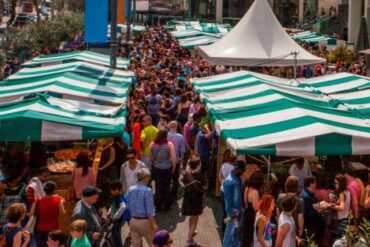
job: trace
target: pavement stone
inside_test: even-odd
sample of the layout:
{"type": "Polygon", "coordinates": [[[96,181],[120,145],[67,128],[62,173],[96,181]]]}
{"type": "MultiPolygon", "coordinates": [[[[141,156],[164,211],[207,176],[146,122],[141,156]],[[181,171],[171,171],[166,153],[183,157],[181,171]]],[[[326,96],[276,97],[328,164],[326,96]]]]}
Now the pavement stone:
{"type": "MultiPolygon", "coordinates": [[[[199,219],[197,230],[198,234],[194,238],[198,245],[202,247],[221,247],[221,231],[222,205],[220,199],[215,197],[207,196],[206,199],[206,206],[202,214],[199,219]]],[[[179,193],[178,201],[172,205],[171,211],[167,212],[159,212],[156,217],[157,223],[160,230],[166,229],[170,232],[173,239],[173,247],[184,247],[186,244],[188,229],[188,219],[180,214],[182,202],[182,190],[179,193]]],[[[123,239],[127,238],[129,230],[127,224],[123,228],[123,239]]],[[[126,240],[124,246],[126,247],[130,246],[130,242],[126,240]]],[[[144,244],[143,247],[148,247],[144,240],[144,244]]]]}

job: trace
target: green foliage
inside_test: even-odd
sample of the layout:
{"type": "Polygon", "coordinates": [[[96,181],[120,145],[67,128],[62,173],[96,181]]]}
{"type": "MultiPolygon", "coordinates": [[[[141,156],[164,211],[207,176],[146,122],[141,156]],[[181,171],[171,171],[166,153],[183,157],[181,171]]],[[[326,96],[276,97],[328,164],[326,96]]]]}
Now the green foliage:
{"type": "Polygon", "coordinates": [[[346,63],[350,63],[354,61],[356,59],[355,54],[344,45],[340,45],[331,52],[327,58],[329,63],[336,63],[336,61],[340,58],[342,58],[346,63]]]}
{"type": "Polygon", "coordinates": [[[359,226],[359,233],[362,239],[367,245],[368,246],[370,246],[370,222],[365,219],[364,219],[363,223],[359,226]]]}
{"type": "Polygon", "coordinates": [[[314,235],[310,236],[308,235],[307,230],[305,230],[305,234],[306,238],[302,240],[302,243],[304,247],[318,247],[318,246],[314,240],[313,239],[314,235]]]}
{"type": "Polygon", "coordinates": [[[4,50],[7,51],[9,56],[17,56],[22,52],[26,51],[27,54],[31,54],[35,52],[39,52],[52,51],[58,49],[60,43],[71,39],[75,33],[83,31],[84,27],[84,18],[83,14],[71,12],[62,12],[53,19],[45,20],[38,23],[31,23],[20,28],[10,28],[5,34],[4,50]]]}

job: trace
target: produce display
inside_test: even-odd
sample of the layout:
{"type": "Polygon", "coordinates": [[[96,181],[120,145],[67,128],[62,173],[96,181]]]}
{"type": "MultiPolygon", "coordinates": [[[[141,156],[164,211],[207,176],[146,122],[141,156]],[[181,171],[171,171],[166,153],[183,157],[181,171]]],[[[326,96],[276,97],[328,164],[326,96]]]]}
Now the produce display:
{"type": "Polygon", "coordinates": [[[70,149],[66,149],[60,150],[55,152],[55,158],[61,160],[75,160],[80,152],[88,152],[89,155],[91,155],[91,151],[87,149],[76,149],[68,148],[70,149]]]}
{"type": "Polygon", "coordinates": [[[76,162],[69,160],[55,160],[54,158],[50,158],[49,160],[48,158],[48,168],[50,172],[57,173],[71,173],[76,167],[76,162]]]}
{"type": "Polygon", "coordinates": [[[91,151],[86,149],[76,149],[71,148],[67,149],[63,149],[55,152],[54,157],[55,158],[52,158],[48,159],[48,168],[50,172],[57,173],[71,173],[76,167],[76,163],[75,161],[79,153],[83,152],[87,152],[90,156],[91,155],[91,151]]]}

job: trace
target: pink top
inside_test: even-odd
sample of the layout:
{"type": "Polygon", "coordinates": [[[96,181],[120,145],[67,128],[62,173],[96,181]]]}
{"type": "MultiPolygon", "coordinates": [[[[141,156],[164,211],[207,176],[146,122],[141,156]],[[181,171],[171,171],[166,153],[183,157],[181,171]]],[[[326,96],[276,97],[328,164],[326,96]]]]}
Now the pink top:
{"type": "Polygon", "coordinates": [[[356,180],[352,178],[350,178],[347,183],[347,190],[350,192],[351,196],[356,196],[358,202],[360,200],[361,192],[361,190],[356,180]]]}
{"type": "Polygon", "coordinates": [[[82,193],[83,189],[89,186],[96,186],[96,177],[97,173],[96,173],[95,169],[94,169],[90,167],[88,169],[88,174],[84,176],[82,176],[83,168],[81,167],[75,169],[72,175],[73,177],[73,184],[76,198],[81,199],[82,197],[82,193]]]}

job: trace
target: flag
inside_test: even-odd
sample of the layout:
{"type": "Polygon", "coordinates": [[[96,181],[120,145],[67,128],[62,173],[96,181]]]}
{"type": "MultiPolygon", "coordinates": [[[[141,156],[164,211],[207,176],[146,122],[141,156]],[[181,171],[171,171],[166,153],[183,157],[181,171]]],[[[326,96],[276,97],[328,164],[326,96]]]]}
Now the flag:
{"type": "Polygon", "coordinates": [[[86,36],[85,41],[88,43],[105,43],[109,40],[107,38],[108,14],[109,7],[108,4],[109,0],[85,0],[85,34],[86,36]]]}

